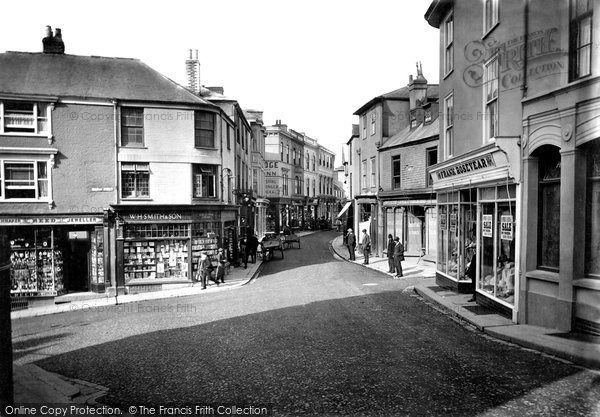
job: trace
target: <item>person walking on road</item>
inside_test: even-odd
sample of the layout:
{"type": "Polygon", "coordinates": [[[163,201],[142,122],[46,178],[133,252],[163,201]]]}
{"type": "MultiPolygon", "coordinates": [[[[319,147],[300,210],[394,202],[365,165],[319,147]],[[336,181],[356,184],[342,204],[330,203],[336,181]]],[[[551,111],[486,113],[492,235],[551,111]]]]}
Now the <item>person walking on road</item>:
{"type": "Polygon", "coordinates": [[[249,250],[249,252],[250,262],[254,264],[256,261],[257,250],[259,243],[258,239],[255,234],[251,231],[248,238],[247,243],[249,250]]]}
{"type": "Polygon", "coordinates": [[[217,269],[216,276],[217,282],[225,283],[224,282],[225,268],[226,260],[223,248],[219,248],[218,250],[217,257],[217,269]]]}
{"type": "Polygon", "coordinates": [[[356,237],[351,228],[349,228],[348,231],[346,238],[346,245],[348,249],[349,255],[349,259],[351,260],[355,260],[356,237]]]}
{"type": "Polygon", "coordinates": [[[201,285],[201,289],[203,290],[207,288],[207,284],[210,277],[211,264],[210,259],[207,255],[205,251],[202,251],[200,257],[198,264],[198,268],[197,275],[200,279],[201,285]]]}
{"type": "Polygon", "coordinates": [[[395,266],[394,255],[395,242],[392,235],[390,233],[388,236],[387,252],[387,256],[388,260],[389,270],[388,272],[394,274],[396,270],[395,266]]]}
{"type": "Polygon", "coordinates": [[[362,232],[363,233],[361,237],[361,245],[363,252],[364,256],[364,260],[363,264],[368,265],[369,263],[369,255],[371,251],[371,240],[368,234],[366,229],[363,229],[362,232]]]}
{"type": "Polygon", "coordinates": [[[398,278],[403,277],[403,274],[401,262],[404,261],[404,245],[400,241],[399,237],[394,237],[395,245],[393,252],[393,256],[396,270],[396,274],[395,277],[398,278]]]}

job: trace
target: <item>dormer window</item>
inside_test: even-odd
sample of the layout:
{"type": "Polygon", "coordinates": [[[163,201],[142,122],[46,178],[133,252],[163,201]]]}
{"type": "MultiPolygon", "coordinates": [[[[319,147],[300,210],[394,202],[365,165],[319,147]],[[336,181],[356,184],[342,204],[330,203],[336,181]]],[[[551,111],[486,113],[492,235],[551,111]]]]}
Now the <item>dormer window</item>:
{"type": "Polygon", "coordinates": [[[0,128],[2,133],[31,134],[49,134],[50,130],[50,124],[48,114],[48,103],[36,103],[21,101],[6,101],[0,103],[0,128]]]}
{"type": "Polygon", "coordinates": [[[432,115],[431,108],[425,108],[424,111],[424,123],[427,124],[431,123],[432,121],[432,115]]]}
{"type": "Polygon", "coordinates": [[[416,111],[412,111],[410,114],[410,125],[411,129],[412,129],[416,128],[418,124],[417,120],[417,116],[416,111]]]}

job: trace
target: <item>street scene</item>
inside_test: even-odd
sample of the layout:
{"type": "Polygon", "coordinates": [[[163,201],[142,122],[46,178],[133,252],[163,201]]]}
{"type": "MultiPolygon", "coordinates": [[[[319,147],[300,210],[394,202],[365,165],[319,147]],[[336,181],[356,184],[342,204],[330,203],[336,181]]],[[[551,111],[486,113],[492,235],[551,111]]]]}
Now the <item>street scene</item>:
{"type": "MultiPolygon", "coordinates": [[[[269,415],[434,416],[600,416],[600,0],[429,0],[425,2],[374,1],[280,2],[273,0],[215,2],[175,0],[169,4],[108,1],[91,12],[64,0],[53,3],[34,0],[26,22],[5,18],[0,46],[0,415],[111,416],[269,415]]],[[[10,3],[2,16],[22,14],[22,4],[10,3]]]]}

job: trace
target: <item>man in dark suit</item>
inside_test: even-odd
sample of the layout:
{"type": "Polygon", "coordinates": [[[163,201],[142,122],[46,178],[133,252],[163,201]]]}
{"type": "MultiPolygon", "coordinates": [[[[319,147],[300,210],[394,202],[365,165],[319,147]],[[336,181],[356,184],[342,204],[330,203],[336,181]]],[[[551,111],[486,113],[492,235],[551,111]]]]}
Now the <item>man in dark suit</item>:
{"type": "Polygon", "coordinates": [[[392,235],[390,233],[388,236],[387,252],[387,256],[388,260],[389,270],[388,272],[394,274],[395,272],[394,250],[395,246],[395,242],[392,235]]]}
{"type": "Polygon", "coordinates": [[[395,277],[399,278],[403,276],[402,266],[401,263],[404,259],[404,247],[399,238],[395,237],[394,239],[395,243],[393,254],[394,262],[396,270],[396,275],[395,277]]]}
{"type": "Polygon", "coordinates": [[[348,249],[349,255],[349,259],[351,260],[355,260],[355,256],[356,238],[355,234],[354,234],[352,229],[350,228],[348,231],[346,238],[347,242],[346,244],[348,249]]]}

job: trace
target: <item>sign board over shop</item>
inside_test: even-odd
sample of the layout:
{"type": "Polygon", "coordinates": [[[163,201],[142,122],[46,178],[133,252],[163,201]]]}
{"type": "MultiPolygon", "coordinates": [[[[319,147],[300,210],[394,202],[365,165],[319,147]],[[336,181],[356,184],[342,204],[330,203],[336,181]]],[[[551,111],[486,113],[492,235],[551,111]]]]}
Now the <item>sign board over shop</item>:
{"type": "Polygon", "coordinates": [[[442,169],[434,173],[437,177],[437,180],[446,179],[468,173],[495,167],[495,162],[492,154],[482,155],[482,156],[452,165],[442,169]]]}
{"type": "MultiPolygon", "coordinates": [[[[146,212],[142,213],[136,212],[123,212],[118,214],[124,222],[164,223],[165,222],[206,221],[217,221],[221,220],[221,213],[216,211],[204,211],[200,212],[146,212]]],[[[230,216],[225,216],[226,212],[225,211],[223,217],[232,217],[230,216]]]]}
{"type": "Polygon", "coordinates": [[[6,217],[0,218],[0,225],[16,225],[14,226],[23,225],[23,226],[30,225],[59,225],[82,224],[102,224],[102,217],[90,216],[83,216],[79,217],[75,216],[53,217],[45,217],[40,217],[25,218],[13,217],[6,217]]]}

